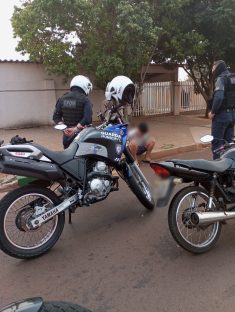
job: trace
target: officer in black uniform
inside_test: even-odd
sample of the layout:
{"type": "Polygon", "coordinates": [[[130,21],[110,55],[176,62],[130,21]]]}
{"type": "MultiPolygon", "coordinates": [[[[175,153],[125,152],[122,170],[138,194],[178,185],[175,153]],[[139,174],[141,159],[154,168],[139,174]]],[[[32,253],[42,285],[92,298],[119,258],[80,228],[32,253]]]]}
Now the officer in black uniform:
{"type": "Polygon", "coordinates": [[[231,143],[234,135],[235,113],[235,74],[230,73],[224,61],[221,60],[214,63],[213,70],[213,75],[215,80],[215,84],[213,98],[213,102],[209,117],[212,121],[212,135],[214,138],[212,145],[213,159],[218,159],[221,155],[217,152],[213,152],[224,144],[224,140],[231,143]]]}
{"type": "Polygon", "coordinates": [[[70,85],[70,91],[64,95],[57,101],[56,106],[53,117],[55,124],[64,124],[68,127],[64,131],[63,139],[63,143],[64,149],[68,148],[71,143],[77,134],[79,132],[87,125],[91,124],[92,120],[92,105],[88,97],[88,96],[92,89],[92,84],[90,80],[84,76],[80,75],[73,78],[70,85]]]}

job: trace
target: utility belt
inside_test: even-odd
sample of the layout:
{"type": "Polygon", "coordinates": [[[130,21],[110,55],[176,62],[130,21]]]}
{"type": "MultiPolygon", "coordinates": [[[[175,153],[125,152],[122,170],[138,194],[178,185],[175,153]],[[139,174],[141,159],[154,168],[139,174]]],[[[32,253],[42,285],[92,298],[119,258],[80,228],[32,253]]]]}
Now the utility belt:
{"type": "Polygon", "coordinates": [[[230,113],[232,112],[235,112],[235,108],[226,108],[228,109],[223,109],[220,111],[230,113]]]}

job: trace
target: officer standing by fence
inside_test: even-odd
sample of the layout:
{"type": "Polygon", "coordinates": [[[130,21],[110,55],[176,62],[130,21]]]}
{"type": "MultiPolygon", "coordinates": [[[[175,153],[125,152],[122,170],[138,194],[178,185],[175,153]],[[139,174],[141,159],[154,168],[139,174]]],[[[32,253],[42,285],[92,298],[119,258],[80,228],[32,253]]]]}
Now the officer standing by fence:
{"type": "Polygon", "coordinates": [[[214,138],[212,145],[213,159],[217,159],[220,157],[220,153],[214,151],[218,149],[223,145],[225,140],[230,143],[232,140],[234,135],[235,113],[235,74],[230,73],[224,61],[221,60],[214,63],[213,70],[213,75],[215,82],[212,107],[208,117],[212,120],[212,135],[214,138]]]}
{"type": "Polygon", "coordinates": [[[84,76],[80,75],[73,78],[70,85],[70,91],[61,97],[56,104],[56,106],[53,117],[55,124],[64,124],[68,127],[64,130],[63,141],[64,149],[68,148],[78,132],[79,132],[87,125],[91,124],[92,120],[92,105],[88,97],[89,94],[92,90],[92,84],[90,80],[84,76]]]}

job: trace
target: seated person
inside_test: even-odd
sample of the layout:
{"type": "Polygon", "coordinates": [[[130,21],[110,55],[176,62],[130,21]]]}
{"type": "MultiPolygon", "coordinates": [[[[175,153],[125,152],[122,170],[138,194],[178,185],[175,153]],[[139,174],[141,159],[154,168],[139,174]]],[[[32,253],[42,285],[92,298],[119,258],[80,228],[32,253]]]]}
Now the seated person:
{"type": "Polygon", "coordinates": [[[145,156],[144,161],[146,162],[150,162],[151,160],[151,153],[155,145],[155,140],[149,136],[149,129],[147,123],[142,122],[135,128],[130,131],[128,136],[129,144],[129,148],[135,160],[137,161],[137,156],[141,155],[145,153],[145,156]]]}

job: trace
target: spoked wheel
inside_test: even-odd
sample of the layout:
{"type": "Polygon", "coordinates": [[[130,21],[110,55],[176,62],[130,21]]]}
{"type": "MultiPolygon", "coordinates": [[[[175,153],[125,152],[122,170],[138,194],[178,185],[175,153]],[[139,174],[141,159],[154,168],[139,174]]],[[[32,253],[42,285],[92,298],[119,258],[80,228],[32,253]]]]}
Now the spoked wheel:
{"type": "MultiPolygon", "coordinates": [[[[195,226],[191,220],[192,213],[199,212],[208,211],[208,204],[209,196],[207,192],[202,188],[192,186],[194,187],[188,187],[184,189],[177,193],[172,202],[169,209],[168,217],[169,227],[172,234],[177,243],[182,247],[188,251],[194,253],[203,253],[209,251],[216,243],[220,235],[221,230],[221,226],[220,222],[216,222],[209,224],[205,226],[195,226]]],[[[217,203],[213,202],[213,210],[216,210],[216,204],[217,203]]]]}
{"type": "Polygon", "coordinates": [[[9,255],[18,258],[32,258],[43,254],[53,247],[56,242],[59,238],[63,230],[65,219],[64,214],[61,214],[49,220],[37,228],[31,229],[29,225],[29,222],[32,217],[43,213],[60,203],[58,197],[49,189],[36,186],[26,186],[9,193],[4,197],[0,203],[0,246],[3,251],[9,255]]]}

